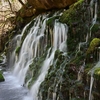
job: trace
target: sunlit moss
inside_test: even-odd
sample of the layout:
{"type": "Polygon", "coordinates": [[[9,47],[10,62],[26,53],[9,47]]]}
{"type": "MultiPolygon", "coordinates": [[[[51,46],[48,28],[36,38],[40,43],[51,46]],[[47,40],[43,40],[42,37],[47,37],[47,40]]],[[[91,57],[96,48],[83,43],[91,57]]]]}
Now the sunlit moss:
{"type": "Polygon", "coordinates": [[[100,39],[98,38],[94,38],[90,43],[88,50],[87,49],[87,54],[88,54],[94,51],[96,47],[98,47],[100,44],[100,39]]]}
{"type": "Polygon", "coordinates": [[[96,79],[100,79],[100,67],[98,68],[96,68],[94,72],[94,76],[96,79]]]}
{"type": "Polygon", "coordinates": [[[70,6],[70,8],[64,12],[60,18],[60,20],[62,23],[66,23],[70,24],[74,22],[80,20],[78,19],[79,15],[78,17],[77,15],[77,11],[79,8],[81,12],[81,9],[80,8],[84,0],[79,0],[79,1],[70,6]],[[76,15],[77,17],[76,19],[76,15]]]}

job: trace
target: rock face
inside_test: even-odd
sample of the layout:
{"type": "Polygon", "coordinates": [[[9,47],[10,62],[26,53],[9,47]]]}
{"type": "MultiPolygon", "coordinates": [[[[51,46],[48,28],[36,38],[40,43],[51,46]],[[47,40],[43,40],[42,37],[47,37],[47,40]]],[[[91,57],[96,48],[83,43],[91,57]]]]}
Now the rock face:
{"type": "Polygon", "coordinates": [[[36,9],[46,9],[46,10],[54,8],[63,8],[72,4],[78,0],[33,0],[35,1],[31,0],[27,0],[30,5],[31,5],[36,9]]]}
{"type": "Polygon", "coordinates": [[[19,15],[23,18],[26,17],[30,17],[34,15],[37,15],[41,13],[47,11],[45,10],[56,9],[64,8],[68,6],[69,6],[77,1],[78,0],[33,0],[35,1],[31,0],[26,0],[28,1],[28,5],[27,3],[26,6],[29,5],[29,7],[24,8],[26,7],[21,7],[23,8],[19,11],[19,15]]]}

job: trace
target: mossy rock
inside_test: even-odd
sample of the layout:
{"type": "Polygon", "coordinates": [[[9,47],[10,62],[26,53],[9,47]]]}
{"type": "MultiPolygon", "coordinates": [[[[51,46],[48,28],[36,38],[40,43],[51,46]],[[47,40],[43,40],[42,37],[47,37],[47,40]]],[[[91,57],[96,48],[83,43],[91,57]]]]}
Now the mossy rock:
{"type": "Polygon", "coordinates": [[[87,73],[93,68],[93,64],[92,63],[88,63],[87,65],[86,63],[85,69],[85,73],[87,73]]]}
{"type": "Polygon", "coordinates": [[[3,74],[1,70],[0,73],[0,82],[6,81],[5,80],[2,74],[3,74]]]}
{"type": "Polygon", "coordinates": [[[100,30],[100,24],[96,24],[92,27],[92,31],[91,29],[92,33],[98,32],[96,31],[100,30]]]}
{"type": "Polygon", "coordinates": [[[89,47],[87,51],[87,55],[88,54],[92,53],[95,49],[97,47],[100,45],[100,39],[98,38],[94,38],[90,43],[89,47]]]}
{"type": "Polygon", "coordinates": [[[94,76],[96,79],[100,79],[100,67],[98,68],[96,68],[94,72],[94,76]]]}
{"type": "Polygon", "coordinates": [[[59,16],[55,16],[50,18],[49,18],[46,23],[48,25],[52,25],[54,22],[54,20],[59,18],[59,16]]]}
{"type": "Polygon", "coordinates": [[[81,16],[77,16],[77,10],[79,10],[80,9],[81,11],[80,7],[83,7],[81,6],[84,0],[77,0],[79,1],[70,6],[70,8],[64,12],[60,18],[60,22],[65,23],[71,24],[75,22],[78,22],[79,20],[79,18],[77,18],[81,16]]]}

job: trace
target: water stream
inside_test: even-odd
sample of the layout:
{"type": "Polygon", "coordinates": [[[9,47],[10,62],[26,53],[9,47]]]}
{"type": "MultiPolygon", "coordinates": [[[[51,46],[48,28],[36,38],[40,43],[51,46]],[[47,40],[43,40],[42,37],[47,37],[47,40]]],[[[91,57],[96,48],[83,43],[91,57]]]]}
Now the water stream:
{"type": "Polygon", "coordinates": [[[0,100],[33,100],[30,94],[29,95],[29,90],[19,84],[18,80],[15,78],[17,77],[15,77],[9,72],[4,72],[3,75],[5,77],[5,81],[4,82],[0,82],[0,100]]]}
{"type": "MultiPolygon", "coordinates": [[[[67,38],[68,26],[59,22],[58,19],[54,20],[53,24],[54,22],[52,29],[51,27],[49,31],[48,32],[48,28],[46,24],[47,21],[53,17],[51,17],[49,17],[49,14],[43,14],[38,16],[32,21],[28,24],[26,25],[21,34],[16,36],[12,41],[13,43],[17,43],[14,45],[17,47],[11,52],[10,59],[10,65],[8,66],[13,66],[13,71],[12,76],[8,74],[9,77],[11,77],[11,78],[7,78],[7,81],[13,80],[11,81],[13,82],[8,84],[13,84],[15,81],[13,77],[15,77],[16,81],[19,83],[18,87],[19,85],[18,91],[23,88],[23,84],[25,87],[25,80],[27,73],[27,72],[29,69],[29,67],[32,63],[34,59],[34,58],[39,57],[44,53],[45,47],[46,47],[48,42],[51,42],[51,45],[49,49],[48,47],[47,54],[44,61],[43,61],[41,66],[40,73],[32,86],[30,90],[30,94],[31,94],[34,100],[38,100],[38,93],[40,85],[44,80],[50,66],[51,65],[53,64],[54,55],[56,50],[58,49],[64,53],[67,52],[67,44],[66,46],[67,38]],[[21,45],[21,50],[20,48],[19,56],[16,56],[16,48],[19,47],[21,45]],[[25,38],[22,44],[21,44],[22,38],[27,30],[28,33],[25,38]],[[49,35],[50,41],[46,38],[48,38],[48,33],[49,35]]],[[[57,12],[52,15],[54,18],[54,16],[61,15],[61,13],[57,12]]],[[[21,95],[22,94],[24,93],[25,96],[26,90],[25,93],[22,91],[21,95]]],[[[7,75],[5,73],[5,79],[7,75]]],[[[28,84],[30,80],[30,78],[27,83],[28,84]]],[[[31,100],[29,99],[28,99],[24,98],[26,100],[31,100]]],[[[23,98],[21,97],[22,99],[20,100],[23,100],[23,98]]],[[[16,99],[13,100],[17,100],[17,97],[16,99]]],[[[6,82],[5,83],[6,85],[6,82]]]]}
{"type": "MultiPolygon", "coordinates": [[[[26,25],[21,34],[16,36],[12,41],[12,42],[16,42],[16,47],[11,53],[10,57],[10,65],[8,66],[13,66],[13,70],[11,74],[11,72],[4,72],[5,82],[1,82],[0,85],[0,100],[42,100],[41,98],[39,99],[38,95],[40,86],[43,81],[44,81],[50,67],[53,63],[54,59],[55,51],[59,49],[63,54],[67,54],[67,40],[68,26],[59,22],[58,19],[54,20],[52,24],[52,27],[46,25],[48,20],[52,18],[49,14],[38,15],[33,21],[26,25]],[[23,87],[27,85],[28,85],[32,78],[32,76],[25,84],[25,79],[27,75],[28,69],[29,71],[30,66],[33,62],[34,59],[39,57],[45,53],[46,54],[45,58],[46,59],[42,62],[41,67],[39,70],[40,72],[36,79],[34,81],[32,85],[28,91],[26,87],[23,87]],[[21,46],[21,48],[17,57],[16,55],[16,49],[18,47],[21,46]],[[28,33],[25,38],[23,42],[22,43],[22,37],[24,36],[26,29],[28,33]],[[49,42],[51,44],[47,50],[45,49],[47,46],[49,42]],[[47,39],[49,38],[50,40],[47,39]]],[[[91,0],[91,4],[90,2],[91,8],[91,15],[93,20],[90,29],[90,34],[89,34],[91,37],[91,30],[96,22],[97,18],[97,1],[91,0]],[[93,6],[94,3],[95,10],[92,8],[93,6]]],[[[100,63],[99,61],[95,67],[90,71],[91,75],[90,90],[89,96],[89,100],[92,100],[92,92],[93,80],[93,75],[95,68],[97,68],[100,63]]],[[[55,84],[54,92],[52,93],[53,99],[53,100],[57,100],[55,99],[58,98],[56,93],[58,85],[62,78],[62,76],[59,76],[60,80],[56,82],[56,78],[54,82],[55,84]]],[[[83,72],[84,71],[85,61],[84,61],[82,66],[80,66],[80,69],[78,73],[78,79],[76,80],[80,81],[81,79],[81,72],[83,72]]],[[[81,46],[84,46],[87,42],[89,37],[87,33],[86,40],[87,41],[81,42],[80,41],[79,45],[77,53],[80,52],[81,46]]],[[[61,13],[57,12],[52,15],[52,17],[61,15],[61,13]]],[[[50,89],[49,87],[48,91],[49,93],[49,89],[50,89]]],[[[49,96],[48,94],[48,98],[49,100],[49,96]]]]}

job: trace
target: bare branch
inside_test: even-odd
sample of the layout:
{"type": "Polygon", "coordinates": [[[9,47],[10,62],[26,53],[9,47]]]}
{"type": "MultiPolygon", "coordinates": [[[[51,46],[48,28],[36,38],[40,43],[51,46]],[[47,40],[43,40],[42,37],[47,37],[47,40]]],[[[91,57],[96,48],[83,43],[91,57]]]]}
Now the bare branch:
{"type": "Polygon", "coordinates": [[[22,7],[27,8],[27,6],[21,1],[23,0],[17,0],[24,6],[22,7]]]}
{"type": "Polygon", "coordinates": [[[9,5],[12,12],[13,12],[12,7],[12,6],[9,0],[8,1],[9,5]]]}

